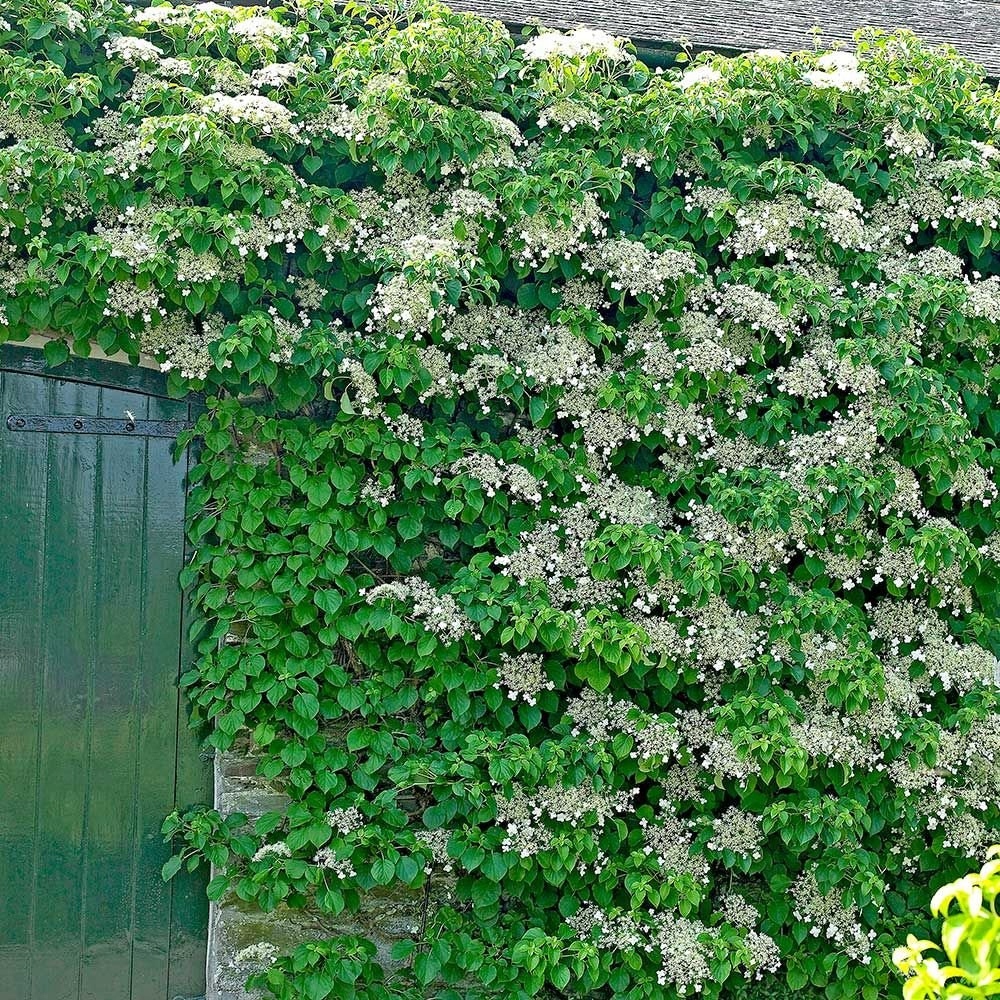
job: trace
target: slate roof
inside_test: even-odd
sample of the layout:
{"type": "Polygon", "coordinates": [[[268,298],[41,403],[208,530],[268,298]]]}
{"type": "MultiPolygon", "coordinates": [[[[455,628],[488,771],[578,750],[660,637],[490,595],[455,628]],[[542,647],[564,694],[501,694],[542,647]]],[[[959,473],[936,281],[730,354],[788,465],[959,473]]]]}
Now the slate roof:
{"type": "Polygon", "coordinates": [[[862,27],[910,28],[929,43],[949,43],[984,66],[990,77],[1000,77],[1000,0],[711,0],[537,0],[449,0],[453,8],[482,14],[518,26],[539,21],[551,27],[566,28],[583,24],[633,39],[639,47],[675,47],[678,40],[684,38],[698,49],[734,51],[758,48],[793,50],[814,47],[814,28],[819,27],[824,48],[836,41],[850,42],[855,30],[862,27]]]}

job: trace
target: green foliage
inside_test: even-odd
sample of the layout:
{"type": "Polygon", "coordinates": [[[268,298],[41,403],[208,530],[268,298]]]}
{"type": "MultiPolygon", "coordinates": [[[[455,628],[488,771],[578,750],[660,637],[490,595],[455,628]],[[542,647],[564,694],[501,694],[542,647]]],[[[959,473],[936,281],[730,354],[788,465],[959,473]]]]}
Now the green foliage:
{"type": "Polygon", "coordinates": [[[370,943],[357,939],[310,943],[256,974],[273,996],[582,997],[646,1000],[696,991],[738,1000],[791,994],[873,1000],[896,988],[890,951],[928,900],[927,882],[956,877],[996,836],[999,797],[997,460],[1000,298],[1000,100],[974,64],[903,34],[863,33],[856,52],[703,56],[652,74],[622,42],[594,32],[533,35],[520,45],[501,24],[453,13],[429,0],[385,4],[304,0],[273,8],[128,7],[117,0],[24,0],[0,18],[0,338],[48,334],[50,364],[96,349],[157,357],[175,392],[203,391],[188,519],[195,659],[182,682],[213,747],[246,751],[292,804],[252,821],[199,808],[169,817],[163,831],[180,845],[163,875],[211,861],[213,897],[338,914],[341,927],[386,891],[410,893],[423,910],[419,927],[395,951],[400,970],[383,978],[370,943]]]}
{"type": "MultiPolygon", "coordinates": [[[[940,933],[941,946],[908,934],[906,945],[896,949],[893,956],[895,964],[908,977],[903,987],[904,1000],[956,1000],[963,997],[984,998],[996,995],[1000,987],[1000,916],[995,907],[1000,890],[1000,861],[988,860],[978,873],[969,874],[939,889],[930,903],[933,915],[944,918],[940,933]],[[928,952],[944,952],[948,961],[943,965],[935,957],[924,955],[928,952]]],[[[994,858],[1000,853],[1000,848],[992,847],[987,857],[994,858]]]]}
{"type": "Polygon", "coordinates": [[[267,971],[251,975],[249,986],[279,1000],[324,1000],[329,997],[345,1000],[387,1000],[391,997],[418,999],[419,994],[407,989],[398,989],[383,982],[385,976],[375,960],[376,949],[369,941],[351,936],[304,943],[290,956],[279,958],[267,971]]]}

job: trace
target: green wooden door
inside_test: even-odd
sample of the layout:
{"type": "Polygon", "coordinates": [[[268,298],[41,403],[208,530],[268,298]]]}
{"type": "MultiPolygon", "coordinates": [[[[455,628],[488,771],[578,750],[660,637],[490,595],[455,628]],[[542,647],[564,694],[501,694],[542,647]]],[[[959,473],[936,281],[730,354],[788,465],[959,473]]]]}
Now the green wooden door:
{"type": "Polygon", "coordinates": [[[169,855],[158,830],[171,809],[209,800],[209,778],[177,688],[184,627],[178,577],[184,554],[183,513],[186,460],[173,461],[173,439],[105,432],[113,421],[187,421],[190,404],[164,398],[158,376],[119,365],[78,362],[47,375],[34,352],[4,348],[0,354],[0,881],[0,999],[5,1000],[170,1000],[203,995],[207,914],[203,886],[189,876],[164,885],[159,870],[169,855]],[[52,427],[54,416],[109,418],[99,434],[72,426],[64,433],[16,428],[17,415],[49,418],[26,425],[52,427]]]}

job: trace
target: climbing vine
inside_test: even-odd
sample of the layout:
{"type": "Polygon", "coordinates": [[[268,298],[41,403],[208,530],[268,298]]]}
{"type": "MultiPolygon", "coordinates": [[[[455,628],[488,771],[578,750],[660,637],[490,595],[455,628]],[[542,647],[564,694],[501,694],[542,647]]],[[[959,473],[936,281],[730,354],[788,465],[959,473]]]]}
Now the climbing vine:
{"type": "Polygon", "coordinates": [[[865,33],[855,51],[684,56],[652,71],[624,41],[587,29],[512,37],[504,27],[425,1],[369,3],[299,0],[281,7],[128,6],[113,0],[22,0],[0,11],[0,337],[47,336],[51,364],[94,349],[156,358],[176,391],[206,394],[189,499],[195,661],[182,680],[212,746],[249,753],[292,804],[251,821],[200,807],[167,818],[178,851],[163,874],[212,862],[211,897],[352,915],[386,885],[423,896],[425,920],[396,945],[389,969],[361,936],[309,943],[282,957],[265,941],[246,949],[247,974],[275,997],[779,997],[787,993],[877,1000],[893,979],[892,947],[924,919],[930,886],[958,876],[997,838],[999,779],[997,469],[1000,295],[1000,100],[974,64],[903,34],[865,33]]]}

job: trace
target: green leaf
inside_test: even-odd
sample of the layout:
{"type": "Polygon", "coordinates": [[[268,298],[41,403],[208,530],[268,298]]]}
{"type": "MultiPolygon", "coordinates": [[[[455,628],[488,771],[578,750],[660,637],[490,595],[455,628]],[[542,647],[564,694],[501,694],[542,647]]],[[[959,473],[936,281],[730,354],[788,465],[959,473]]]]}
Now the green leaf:
{"type": "Polygon", "coordinates": [[[183,860],[182,855],[174,855],[163,864],[161,871],[161,876],[164,882],[170,881],[180,870],[182,866],[183,860]]]}
{"type": "Polygon", "coordinates": [[[396,875],[404,882],[408,884],[412,883],[420,873],[421,868],[416,859],[410,856],[400,857],[396,864],[396,875]]]}
{"type": "Polygon", "coordinates": [[[308,536],[311,542],[318,547],[323,548],[328,546],[333,534],[333,530],[330,524],[323,522],[318,522],[311,525],[308,530],[308,536]]]}
{"type": "Polygon", "coordinates": [[[343,597],[338,591],[331,589],[325,589],[317,592],[314,596],[314,602],[321,610],[330,615],[334,614],[341,608],[343,601],[343,597]]]}
{"type": "Polygon", "coordinates": [[[70,358],[70,349],[68,344],[61,340],[52,339],[47,341],[43,348],[44,357],[47,365],[54,367],[64,363],[70,358]]]}
{"type": "Polygon", "coordinates": [[[229,886],[229,877],[223,873],[213,878],[209,883],[206,890],[206,894],[209,900],[218,901],[224,894],[229,886]]]}
{"type": "Polygon", "coordinates": [[[393,880],[396,871],[396,867],[395,863],[386,858],[382,858],[375,861],[372,866],[371,872],[373,880],[380,885],[387,885],[393,880]]]}
{"type": "Polygon", "coordinates": [[[422,530],[422,523],[419,517],[413,516],[407,516],[400,519],[398,523],[398,530],[401,537],[407,540],[419,537],[422,530]]]}
{"type": "Polygon", "coordinates": [[[325,482],[314,482],[307,488],[307,496],[311,505],[318,508],[325,508],[330,501],[332,496],[332,490],[329,484],[325,482]]]}
{"type": "Polygon", "coordinates": [[[507,873],[507,864],[502,855],[494,854],[486,857],[479,868],[487,878],[495,882],[499,881],[507,873]]]}
{"type": "Polygon", "coordinates": [[[303,692],[296,695],[293,700],[293,709],[300,715],[306,718],[311,719],[315,718],[319,712],[320,705],[316,696],[310,693],[303,692]]]}

